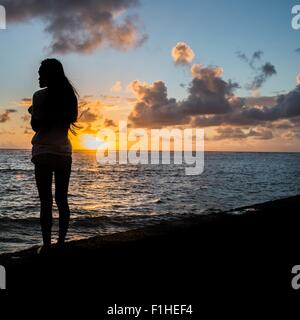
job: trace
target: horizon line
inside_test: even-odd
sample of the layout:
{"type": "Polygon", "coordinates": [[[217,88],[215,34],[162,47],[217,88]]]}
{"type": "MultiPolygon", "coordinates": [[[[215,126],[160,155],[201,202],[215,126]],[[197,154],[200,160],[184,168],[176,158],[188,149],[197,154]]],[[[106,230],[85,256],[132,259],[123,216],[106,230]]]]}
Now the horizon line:
{"type": "MultiPolygon", "coordinates": [[[[300,151],[257,151],[241,150],[237,151],[231,150],[204,150],[204,154],[206,152],[216,152],[235,153],[300,153],[300,151]]],[[[27,151],[31,151],[31,148],[1,148],[0,146],[0,151],[3,150],[16,150],[14,151],[20,150],[27,151]]],[[[96,152],[96,149],[73,149],[73,152],[96,152]]],[[[169,152],[166,150],[152,150],[154,151],[165,152],[169,152]]],[[[125,150],[109,150],[112,151],[116,152],[123,151],[127,151],[125,150]]],[[[146,151],[151,152],[151,150],[140,150],[142,151],[146,151]]],[[[196,152],[196,150],[187,150],[185,151],[191,151],[196,152]]],[[[179,152],[184,152],[185,150],[180,150],[182,151],[176,151],[179,152]]],[[[171,152],[175,150],[170,150],[171,152]]]]}

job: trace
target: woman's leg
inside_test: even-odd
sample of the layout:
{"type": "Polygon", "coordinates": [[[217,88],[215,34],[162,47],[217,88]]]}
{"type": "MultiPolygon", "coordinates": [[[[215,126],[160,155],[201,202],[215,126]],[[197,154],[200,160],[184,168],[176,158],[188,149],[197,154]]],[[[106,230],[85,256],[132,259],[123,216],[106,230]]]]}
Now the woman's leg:
{"type": "Polygon", "coordinates": [[[40,213],[40,219],[42,231],[43,241],[45,247],[50,247],[51,243],[52,214],[52,205],[53,201],[52,190],[52,171],[51,167],[50,167],[45,164],[37,163],[35,165],[35,177],[38,191],[41,204],[40,213]]]}
{"type": "Polygon", "coordinates": [[[70,217],[70,212],[68,202],[68,190],[69,182],[71,171],[72,158],[61,158],[63,159],[58,161],[60,162],[55,170],[55,200],[58,208],[59,214],[59,233],[58,244],[63,244],[65,240],[68,229],[70,217]]]}

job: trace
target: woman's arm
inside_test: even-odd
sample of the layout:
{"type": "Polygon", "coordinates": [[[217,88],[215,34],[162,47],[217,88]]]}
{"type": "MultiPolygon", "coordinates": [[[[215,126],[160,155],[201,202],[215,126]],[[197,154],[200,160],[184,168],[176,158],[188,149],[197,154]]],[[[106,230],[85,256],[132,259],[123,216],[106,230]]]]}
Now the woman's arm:
{"type": "Polygon", "coordinates": [[[32,116],[31,119],[31,126],[33,131],[38,132],[40,130],[41,126],[41,125],[40,121],[36,119],[32,116]]]}
{"type": "Polygon", "coordinates": [[[43,104],[45,100],[40,96],[41,92],[36,92],[33,96],[32,101],[32,105],[33,106],[29,107],[28,111],[31,115],[31,126],[34,131],[37,132],[43,128],[49,127],[49,116],[40,110],[44,107],[43,104]]]}
{"type": "Polygon", "coordinates": [[[28,111],[31,115],[31,121],[30,123],[33,131],[37,132],[40,128],[40,124],[38,120],[37,119],[33,117],[32,113],[33,109],[33,106],[30,106],[28,109],[28,111]]]}

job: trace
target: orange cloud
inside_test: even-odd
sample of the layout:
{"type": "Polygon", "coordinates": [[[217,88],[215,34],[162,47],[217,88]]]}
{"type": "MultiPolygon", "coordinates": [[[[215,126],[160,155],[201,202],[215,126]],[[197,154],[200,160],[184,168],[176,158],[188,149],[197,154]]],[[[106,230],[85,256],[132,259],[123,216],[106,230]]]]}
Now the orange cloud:
{"type": "Polygon", "coordinates": [[[13,109],[7,109],[6,111],[1,114],[0,115],[0,123],[4,123],[10,120],[10,114],[13,113],[17,112],[17,110],[13,109]]]}
{"type": "Polygon", "coordinates": [[[29,107],[32,105],[32,99],[30,98],[23,98],[19,103],[20,106],[29,107]]]}
{"type": "Polygon", "coordinates": [[[112,87],[111,90],[113,92],[121,92],[122,90],[122,85],[120,81],[116,81],[112,87]]]}
{"type": "Polygon", "coordinates": [[[192,62],[193,58],[194,60],[195,55],[193,51],[190,46],[183,42],[178,42],[174,48],[172,48],[171,53],[172,57],[173,57],[175,64],[187,65],[192,62]]]}

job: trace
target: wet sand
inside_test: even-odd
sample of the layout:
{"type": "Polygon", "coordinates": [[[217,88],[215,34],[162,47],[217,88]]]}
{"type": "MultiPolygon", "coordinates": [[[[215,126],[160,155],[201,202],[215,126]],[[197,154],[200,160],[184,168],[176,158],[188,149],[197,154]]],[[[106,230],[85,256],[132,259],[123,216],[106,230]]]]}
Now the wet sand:
{"type": "Polygon", "coordinates": [[[174,299],[178,302],[187,301],[201,301],[202,297],[214,299],[228,297],[234,298],[249,294],[256,298],[270,295],[278,297],[296,293],[291,287],[291,270],[293,265],[300,264],[300,222],[300,196],[296,196],[207,216],[195,216],[172,222],[164,222],[158,225],[108,236],[98,236],[91,238],[67,243],[64,250],[53,249],[49,255],[43,256],[36,255],[36,247],[19,252],[0,256],[0,264],[6,266],[7,276],[7,288],[11,291],[15,290],[34,289],[41,293],[51,289],[77,292],[81,295],[95,290],[99,296],[111,301],[134,299],[149,301],[160,299],[174,299]]]}

